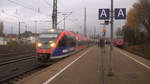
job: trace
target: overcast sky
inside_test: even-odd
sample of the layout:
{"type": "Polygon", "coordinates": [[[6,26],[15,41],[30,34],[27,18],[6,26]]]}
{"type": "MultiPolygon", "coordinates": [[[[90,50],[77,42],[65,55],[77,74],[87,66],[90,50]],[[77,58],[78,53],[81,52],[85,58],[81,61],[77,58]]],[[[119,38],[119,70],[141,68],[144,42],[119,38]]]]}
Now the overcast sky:
{"type": "MultiPolygon", "coordinates": [[[[45,31],[43,30],[51,28],[51,22],[43,22],[46,21],[51,21],[52,7],[52,0],[0,0],[0,19],[4,21],[5,27],[5,31],[6,33],[10,33],[11,29],[11,24],[13,27],[13,32],[16,33],[17,33],[18,29],[18,20],[23,22],[25,23],[21,23],[21,32],[24,32],[25,30],[25,24],[29,25],[28,26],[28,30],[33,31],[34,33],[35,26],[35,22],[33,21],[37,20],[38,22],[38,32],[45,31]],[[38,8],[40,9],[38,12],[38,8]]],[[[58,21],[62,20],[63,18],[62,14],[64,13],[62,12],[72,12],[72,13],[66,20],[66,29],[80,32],[83,32],[84,11],[84,8],[87,8],[87,25],[88,31],[91,35],[93,32],[95,27],[98,34],[102,29],[102,26],[100,26],[101,21],[98,20],[98,9],[101,8],[110,8],[110,1],[112,0],[58,0],[58,21]]],[[[114,0],[114,8],[127,8],[127,11],[131,8],[134,3],[138,1],[139,0],[114,0]]],[[[114,26],[115,30],[123,25],[124,25],[125,21],[121,20],[123,21],[115,21],[115,25],[114,26]]],[[[107,26],[107,32],[108,30],[107,36],[109,36],[110,26],[107,26]]],[[[58,25],[59,28],[63,28],[63,22],[58,25]]]]}

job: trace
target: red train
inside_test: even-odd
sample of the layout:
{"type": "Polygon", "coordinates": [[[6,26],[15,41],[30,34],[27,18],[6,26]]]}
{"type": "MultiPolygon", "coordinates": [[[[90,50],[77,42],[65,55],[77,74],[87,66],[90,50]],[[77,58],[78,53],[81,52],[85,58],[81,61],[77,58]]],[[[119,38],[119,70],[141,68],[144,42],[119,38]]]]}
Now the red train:
{"type": "Polygon", "coordinates": [[[85,48],[92,45],[92,40],[88,38],[81,36],[78,34],[70,32],[64,30],[56,29],[52,29],[47,32],[43,33],[42,32],[39,36],[39,38],[36,44],[36,56],[37,54],[38,61],[43,62],[45,62],[49,60],[61,58],[65,57],[75,52],[85,48]]]}
{"type": "Polygon", "coordinates": [[[114,39],[114,44],[117,48],[118,47],[122,48],[123,47],[125,43],[124,42],[124,37],[122,36],[116,36],[118,37],[114,39]]]}

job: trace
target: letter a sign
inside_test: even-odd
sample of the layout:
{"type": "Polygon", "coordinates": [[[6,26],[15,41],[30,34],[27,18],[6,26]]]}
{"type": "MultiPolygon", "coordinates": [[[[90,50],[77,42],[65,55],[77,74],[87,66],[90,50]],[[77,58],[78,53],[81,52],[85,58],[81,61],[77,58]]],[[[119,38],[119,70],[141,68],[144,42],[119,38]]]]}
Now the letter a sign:
{"type": "Polygon", "coordinates": [[[115,11],[115,17],[116,21],[118,19],[126,19],[126,9],[124,8],[116,8],[115,11]]]}
{"type": "Polygon", "coordinates": [[[108,9],[99,9],[99,20],[102,20],[109,19],[110,15],[109,12],[110,14],[110,10],[108,9]]]}

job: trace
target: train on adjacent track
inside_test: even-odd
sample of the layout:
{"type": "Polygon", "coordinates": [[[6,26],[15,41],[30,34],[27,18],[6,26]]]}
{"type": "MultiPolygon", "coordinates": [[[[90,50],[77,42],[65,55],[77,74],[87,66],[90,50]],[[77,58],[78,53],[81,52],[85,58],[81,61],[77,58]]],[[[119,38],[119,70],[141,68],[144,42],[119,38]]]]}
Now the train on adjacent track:
{"type": "Polygon", "coordinates": [[[61,58],[68,56],[76,52],[88,47],[92,45],[92,39],[85,37],[75,33],[64,30],[58,29],[51,29],[47,32],[46,32],[39,34],[39,37],[36,43],[36,53],[38,61],[42,63],[45,62],[49,61],[50,60],[61,58]]]}
{"type": "Polygon", "coordinates": [[[114,38],[114,46],[121,48],[124,47],[125,43],[124,41],[124,37],[122,36],[116,36],[118,37],[114,38]]]}

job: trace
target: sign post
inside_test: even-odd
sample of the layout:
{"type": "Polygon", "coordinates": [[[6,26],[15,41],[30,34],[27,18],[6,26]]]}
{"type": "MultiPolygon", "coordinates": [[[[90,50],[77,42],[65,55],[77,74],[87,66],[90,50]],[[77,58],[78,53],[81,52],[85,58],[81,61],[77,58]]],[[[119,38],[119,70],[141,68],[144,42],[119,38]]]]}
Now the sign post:
{"type": "Polygon", "coordinates": [[[113,47],[113,27],[114,19],[113,14],[114,16],[113,6],[114,8],[113,4],[113,0],[111,0],[111,21],[110,22],[111,26],[110,24],[111,30],[111,35],[110,33],[111,37],[110,35],[111,39],[110,47],[110,51],[109,55],[110,53],[109,57],[110,55],[109,64],[109,69],[108,76],[113,76],[112,65],[112,61],[113,47]]]}
{"type": "MultiPolygon", "coordinates": [[[[114,11],[114,4],[113,6],[114,0],[111,0],[111,9],[99,9],[99,20],[105,20],[105,23],[109,23],[109,18],[110,20],[110,26],[111,32],[110,36],[111,34],[110,38],[111,36],[110,50],[109,57],[110,55],[109,59],[110,57],[109,62],[109,69],[108,76],[113,76],[114,75],[112,67],[112,58],[113,54],[112,56],[113,52],[113,32],[114,20],[114,16],[115,14],[115,19],[118,20],[122,20],[126,19],[126,8],[116,8],[114,11]]],[[[105,32],[105,30],[102,31],[105,32]]]]}
{"type": "Polygon", "coordinates": [[[105,48],[105,36],[106,32],[107,32],[105,28],[105,23],[102,23],[103,26],[104,24],[104,27],[102,37],[100,40],[101,54],[101,84],[104,84],[104,62],[105,48]]]}

